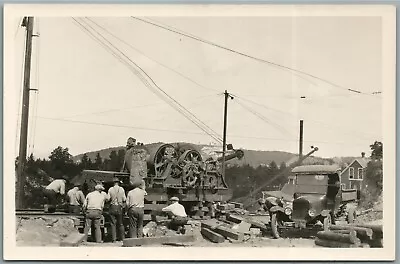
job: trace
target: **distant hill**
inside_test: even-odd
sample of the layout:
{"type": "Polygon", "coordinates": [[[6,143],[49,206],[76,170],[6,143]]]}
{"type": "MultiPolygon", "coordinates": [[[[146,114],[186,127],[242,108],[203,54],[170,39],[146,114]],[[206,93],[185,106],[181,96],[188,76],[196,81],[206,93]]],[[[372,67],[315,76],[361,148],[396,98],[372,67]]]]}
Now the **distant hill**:
{"type": "MultiPolygon", "coordinates": [[[[240,160],[236,159],[230,160],[228,164],[237,165],[243,165],[247,164],[255,168],[259,166],[266,166],[273,161],[279,166],[283,163],[289,164],[296,160],[299,155],[291,153],[282,151],[261,151],[249,150],[243,149],[244,153],[244,158],[240,160]]],[[[109,158],[111,151],[119,151],[120,149],[124,149],[124,146],[119,146],[117,147],[112,147],[86,153],[89,158],[94,161],[97,154],[99,152],[102,159],[109,158]]],[[[205,156],[209,155],[209,152],[216,152],[216,155],[220,155],[221,148],[213,146],[206,145],[202,145],[190,144],[192,145],[205,156]]],[[[332,163],[332,160],[315,157],[309,157],[305,162],[316,164],[314,163],[323,164],[328,164],[332,163]]],[[[75,162],[81,160],[83,153],[72,157],[75,162]]],[[[146,147],[151,148],[155,145],[161,143],[161,142],[156,143],[146,144],[146,147]]],[[[191,143],[186,143],[180,142],[180,144],[189,144],[191,143]]]]}

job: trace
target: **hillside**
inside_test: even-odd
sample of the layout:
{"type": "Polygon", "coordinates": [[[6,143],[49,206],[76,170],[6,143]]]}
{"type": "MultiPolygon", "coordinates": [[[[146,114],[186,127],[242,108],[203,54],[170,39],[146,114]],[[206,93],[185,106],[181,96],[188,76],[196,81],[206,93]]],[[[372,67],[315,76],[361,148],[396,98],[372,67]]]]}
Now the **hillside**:
{"type": "MultiPolygon", "coordinates": [[[[274,160],[278,166],[282,163],[291,163],[291,161],[297,159],[298,155],[292,153],[280,151],[263,151],[247,150],[243,150],[245,155],[243,159],[241,160],[234,159],[228,162],[229,164],[236,165],[241,165],[248,164],[255,168],[261,165],[267,165],[274,160]]],[[[86,153],[89,158],[94,161],[97,154],[99,152],[102,159],[109,158],[111,151],[118,151],[125,148],[123,146],[119,146],[117,147],[112,147],[86,153]]],[[[211,154],[208,152],[216,152],[220,151],[220,148],[212,146],[204,145],[195,145],[200,152],[205,155],[211,154]]],[[[312,163],[330,163],[332,161],[316,157],[310,157],[310,162],[312,159],[312,163]]],[[[83,153],[72,157],[75,162],[81,160],[83,153]]],[[[159,144],[157,143],[153,143],[145,145],[151,148],[152,145],[159,144]]]]}

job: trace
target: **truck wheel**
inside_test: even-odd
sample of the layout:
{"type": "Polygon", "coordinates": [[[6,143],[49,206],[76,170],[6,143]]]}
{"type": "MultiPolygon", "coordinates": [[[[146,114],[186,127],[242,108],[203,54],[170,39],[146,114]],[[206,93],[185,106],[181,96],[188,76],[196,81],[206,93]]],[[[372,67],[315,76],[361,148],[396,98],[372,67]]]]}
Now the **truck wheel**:
{"type": "Polygon", "coordinates": [[[347,213],[347,223],[349,224],[354,223],[357,215],[356,216],[356,212],[355,208],[349,208],[348,212],[347,213]]]}
{"type": "Polygon", "coordinates": [[[271,228],[273,237],[277,239],[280,238],[279,230],[278,225],[278,218],[277,213],[273,213],[275,214],[272,214],[270,222],[271,224],[271,228]]]}
{"type": "Polygon", "coordinates": [[[325,217],[324,218],[323,223],[323,227],[324,231],[329,231],[330,227],[332,224],[332,218],[330,214],[329,214],[325,217]]]}

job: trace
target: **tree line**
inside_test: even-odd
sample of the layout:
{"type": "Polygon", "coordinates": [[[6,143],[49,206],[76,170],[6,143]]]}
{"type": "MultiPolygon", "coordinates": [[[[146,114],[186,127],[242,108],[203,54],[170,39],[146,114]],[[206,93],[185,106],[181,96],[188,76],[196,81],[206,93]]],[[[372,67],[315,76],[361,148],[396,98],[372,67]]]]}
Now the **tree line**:
{"type": "MultiPolygon", "coordinates": [[[[80,173],[85,169],[112,171],[120,171],[123,165],[125,153],[125,149],[121,149],[117,151],[113,150],[108,157],[103,159],[98,152],[94,160],[89,159],[87,154],[84,154],[78,162],[74,162],[68,148],[59,146],[51,152],[48,159],[35,158],[32,154],[28,157],[25,169],[26,183],[24,190],[27,203],[25,207],[36,208],[42,208],[44,201],[42,189],[55,179],[65,175],[71,179],[80,173]]],[[[233,191],[233,198],[243,197],[259,186],[263,184],[273,177],[286,169],[286,165],[283,161],[279,166],[273,161],[265,166],[259,166],[255,168],[249,165],[228,165],[226,169],[226,182],[233,191]]],[[[366,170],[365,181],[368,193],[364,196],[368,199],[368,195],[375,197],[382,192],[382,184],[383,180],[382,169],[383,147],[381,142],[377,141],[370,145],[371,151],[371,159],[366,170]]],[[[288,174],[274,180],[269,186],[269,190],[276,190],[281,188],[287,181],[288,174]]]]}

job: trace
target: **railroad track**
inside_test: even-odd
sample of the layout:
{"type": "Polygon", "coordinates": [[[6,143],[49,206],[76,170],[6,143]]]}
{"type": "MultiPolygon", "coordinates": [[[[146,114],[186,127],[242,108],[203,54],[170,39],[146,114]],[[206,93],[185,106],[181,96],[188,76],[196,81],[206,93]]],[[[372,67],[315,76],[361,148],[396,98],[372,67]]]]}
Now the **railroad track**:
{"type": "MultiPolygon", "coordinates": [[[[48,213],[44,212],[42,209],[28,209],[24,210],[15,210],[16,216],[42,216],[51,217],[68,216],[77,216],[65,212],[59,211],[57,211],[53,213],[48,213]]],[[[79,217],[78,215],[77,217],[79,217]]]]}

